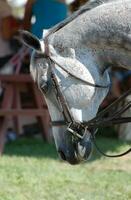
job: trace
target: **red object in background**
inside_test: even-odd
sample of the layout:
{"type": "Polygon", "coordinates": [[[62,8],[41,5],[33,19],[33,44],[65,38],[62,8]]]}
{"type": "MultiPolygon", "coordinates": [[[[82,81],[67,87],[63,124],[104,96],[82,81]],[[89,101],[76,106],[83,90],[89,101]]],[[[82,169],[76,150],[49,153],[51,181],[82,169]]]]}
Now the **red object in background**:
{"type": "Polygon", "coordinates": [[[20,26],[20,24],[21,24],[19,20],[16,19],[12,16],[10,16],[10,28],[17,29],[18,30],[20,26]]]}

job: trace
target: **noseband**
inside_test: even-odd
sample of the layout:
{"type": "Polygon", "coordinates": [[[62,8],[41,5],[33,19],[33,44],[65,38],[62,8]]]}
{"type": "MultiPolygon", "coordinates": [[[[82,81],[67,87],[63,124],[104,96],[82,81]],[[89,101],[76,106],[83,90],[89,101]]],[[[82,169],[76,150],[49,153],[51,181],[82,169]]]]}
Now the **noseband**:
{"type": "MultiPolygon", "coordinates": [[[[104,117],[108,112],[112,110],[112,108],[122,101],[130,94],[131,94],[131,89],[126,92],[111,104],[103,110],[97,114],[97,116],[91,120],[87,122],[76,122],[70,111],[70,109],[64,96],[61,91],[61,89],[56,76],[54,72],[54,69],[55,65],[56,65],[66,72],[67,74],[84,83],[90,86],[91,87],[99,88],[100,89],[109,88],[110,85],[105,86],[97,84],[94,84],[84,80],[76,75],[73,74],[58,63],[51,57],[48,42],[48,37],[53,33],[57,31],[70,22],[70,20],[64,21],[66,22],[59,24],[52,29],[44,39],[45,48],[45,52],[44,55],[48,60],[51,71],[51,80],[52,86],[56,96],[57,101],[60,106],[62,114],[63,114],[64,120],[60,121],[52,121],[52,126],[62,126],[66,124],[68,132],[73,135],[72,136],[81,140],[86,132],[86,130],[89,130],[91,134],[91,138],[97,150],[103,155],[107,157],[118,157],[123,156],[130,152],[131,152],[131,148],[123,153],[122,154],[114,155],[108,155],[106,154],[102,151],[101,150],[96,143],[95,139],[95,135],[96,131],[99,127],[104,127],[111,126],[117,124],[126,123],[131,122],[131,117],[121,117],[121,116],[125,111],[131,107],[131,102],[128,103],[122,108],[118,111],[114,112],[110,117],[104,117]]],[[[78,13],[72,20],[77,17],[77,16],[82,13],[78,13]]]]}

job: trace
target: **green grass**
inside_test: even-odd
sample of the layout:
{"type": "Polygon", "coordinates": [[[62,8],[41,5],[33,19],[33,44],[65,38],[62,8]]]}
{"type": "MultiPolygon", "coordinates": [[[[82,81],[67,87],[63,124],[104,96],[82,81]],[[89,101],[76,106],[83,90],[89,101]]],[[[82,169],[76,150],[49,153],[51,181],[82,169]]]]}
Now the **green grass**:
{"type": "MultiPolygon", "coordinates": [[[[54,145],[46,144],[39,140],[26,139],[22,139],[7,145],[6,146],[4,155],[0,159],[0,200],[131,200],[131,154],[122,158],[116,158],[112,159],[101,156],[95,151],[94,152],[91,160],[85,163],[78,166],[72,166],[61,161],[58,158],[54,145]]],[[[108,153],[117,153],[126,150],[131,144],[123,143],[115,139],[105,138],[99,138],[98,141],[99,145],[108,153]]]]}

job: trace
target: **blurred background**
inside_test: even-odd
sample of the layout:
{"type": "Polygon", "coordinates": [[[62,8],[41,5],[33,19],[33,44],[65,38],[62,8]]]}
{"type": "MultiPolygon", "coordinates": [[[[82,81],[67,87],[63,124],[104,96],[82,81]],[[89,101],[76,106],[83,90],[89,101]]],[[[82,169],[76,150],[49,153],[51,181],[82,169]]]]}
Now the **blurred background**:
{"type": "Polygon", "coordinates": [[[10,5],[12,9],[12,13],[15,17],[19,19],[23,19],[24,17],[25,6],[27,2],[27,0],[7,0],[8,4],[10,5]]]}

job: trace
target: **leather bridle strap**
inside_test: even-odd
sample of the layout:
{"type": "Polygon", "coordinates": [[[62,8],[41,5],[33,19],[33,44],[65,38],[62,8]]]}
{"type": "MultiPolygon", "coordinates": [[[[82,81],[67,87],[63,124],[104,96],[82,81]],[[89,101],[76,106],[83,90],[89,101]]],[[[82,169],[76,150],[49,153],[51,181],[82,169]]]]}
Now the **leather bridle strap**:
{"type": "MultiPolygon", "coordinates": [[[[93,124],[89,124],[89,122],[83,122],[81,123],[84,127],[85,126],[89,125],[89,128],[93,128],[108,127],[114,125],[122,124],[131,122],[131,117],[123,117],[119,118],[110,120],[107,118],[107,120],[99,121],[93,124]]],[[[60,121],[52,121],[52,126],[63,126],[67,124],[66,121],[62,120],[58,120],[60,121]]]]}
{"type": "Polygon", "coordinates": [[[46,36],[43,42],[44,42],[45,46],[45,54],[52,65],[52,69],[55,68],[55,64],[56,65],[64,71],[69,75],[74,78],[92,87],[99,88],[104,88],[102,89],[107,88],[111,87],[110,86],[110,84],[106,85],[93,84],[93,83],[88,82],[88,81],[81,78],[75,74],[72,73],[61,65],[55,60],[54,60],[50,54],[50,52],[48,42],[48,37],[46,36]]]}
{"type": "MultiPolygon", "coordinates": [[[[87,126],[91,128],[96,127],[94,128],[103,127],[113,126],[111,125],[126,123],[131,122],[131,117],[118,117],[122,114],[128,109],[131,107],[131,102],[129,102],[122,108],[118,111],[113,113],[112,114],[111,116],[107,118],[108,117],[104,118],[104,115],[108,113],[109,112],[122,101],[130,94],[131,94],[131,89],[130,89],[127,91],[117,99],[111,104],[108,106],[103,110],[98,113],[96,117],[95,117],[91,120],[87,122],[87,121],[81,123],[85,126],[87,126]]],[[[66,125],[66,122],[62,120],[60,121],[53,121],[52,124],[53,126],[66,125]]]]}
{"type": "MultiPolygon", "coordinates": [[[[51,72],[51,78],[52,86],[55,92],[56,97],[60,107],[62,110],[63,116],[66,123],[67,124],[71,122],[73,123],[74,122],[74,118],[73,117],[71,114],[70,110],[66,101],[62,93],[61,92],[60,87],[58,83],[57,79],[54,73],[53,74],[53,69],[51,72]]],[[[52,62],[51,65],[52,67],[52,62]]]]}
{"type": "Polygon", "coordinates": [[[119,157],[125,156],[126,155],[131,152],[131,148],[130,148],[126,151],[122,153],[115,155],[110,155],[103,152],[99,147],[96,142],[95,135],[96,134],[91,134],[92,138],[91,136],[92,140],[92,141],[95,147],[99,153],[106,157],[114,158],[119,157]]]}
{"type": "Polygon", "coordinates": [[[110,84],[106,85],[102,85],[96,84],[91,83],[86,80],[83,79],[79,77],[75,74],[73,74],[68,70],[61,65],[51,57],[50,56],[50,60],[52,60],[52,62],[62,69],[64,71],[69,75],[74,78],[92,87],[99,88],[106,88],[110,87],[110,84]]]}
{"type": "Polygon", "coordinates": [[[117,99],[112,103],[100,112],[98,113],[96,117],[91,120],[90,122],[94,122],[92,121],[99,119],[97,118],[102,118],[104,115],[110,111],[111,111],[112,108],[116,106],[121,102],[129,95],[131,94],[131,89],[127,90],[129,91],[124,92],[124,94],[123,94],[117,99]]]}
{"type": "MultiPolygon", "coordinates": [[[[95,128],[97,130],[98,126],[99,127],[111,126],[111,125],[124,123],[131,122],[131,117],[126,117],[114,118],[112,117],[104,119],[102,117],[108,112],[115,106],[124,99],[125,99],[125,97],[131,93],[131,89],[130,89],[121,96],[105,109],[99,113],[98,114],[98,119],[96,116],[94,119],[94,124],[92,120],[88,122],[83,122],[82,125],[89,128],[90,129],[95,128]],[[100,120],[99,118],[100,116],[100,120]]],[[[91,133],[91,138],[94,145],[99,153],[106,157],[114,158],[117,157],[121,157],[125,155],[126,155],[131,152],[131,148],[130,148],[126,151],[120,154],[114,155],[110,155],[103,152],[97,144],[95,137],[95,132],[91,133]]],[[[129,102],[126,107],[122,109],[118,112],[111,114],[115,117],[117,117],[117,115],[124,113],[127,109],[127,108],[131,107],[131,103],[129,102]]],[[[51,123],[53,124],[51,125],[55,126],[66,125],[66,122],[64,121],[55,121],[51,123]]]]}

